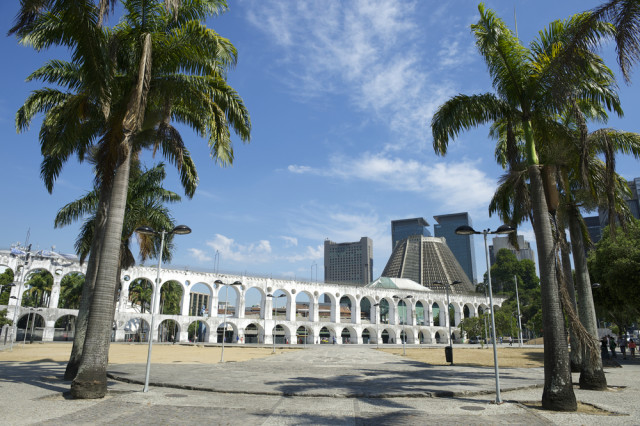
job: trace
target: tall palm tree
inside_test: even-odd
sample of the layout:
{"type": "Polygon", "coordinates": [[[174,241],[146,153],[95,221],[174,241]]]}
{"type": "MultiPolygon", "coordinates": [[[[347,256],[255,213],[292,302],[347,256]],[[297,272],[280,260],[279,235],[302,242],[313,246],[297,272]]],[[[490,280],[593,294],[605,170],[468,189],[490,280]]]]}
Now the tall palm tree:
{"type": "MultiPolygon", "coordinates": [[[[73,51],[74,63],[86,77],[79,86],[71,85],[71,89],[85,88],[89,96],[82,99],[40,93],[30,97],[18,116],[19,127],[27,125],[36,112],[45,112],[41,142],[44,156],[43,177],[47,184],[52,183],[71,154],[84,155],[93,143],[98,147],[99,175],[103,182],[106,211],[103,231],[96,236],[99,258],[86,338],[79,372],[72,385],[72,395],[81,398],[103,397],[106,390],[106,366],[112,317],[111,308],[114,291],[131,158],[147,146],[160,151],[178,167],[183,182],[196,182],[195,170],[178,132],[170,124],[172,120],[184,123],[209,139],[212,157],[222,165],[230,165],[234,158],[229,127],[244,141],[249,141],[250,122],[248,113],[240,97],[225,81],[227,70],[236,62],[236,52],[230,42],[204,26],[204,19],[227,9],[222,0],[206,0],[188,3],[168,13],[158,1],[122,1],[126,11],[121,23],[112,30],[101,29],[98,24],[98,9],[91,1],[51,0],[49,9],[61,14],[74,7],[80,23],[86,23],[92,38],[80,33],[73,19],[60,20],[58,15],[47,13],[39,13],[24,30],[23,40],[48,40],[36,46],[47,47],[47,43],[69,44],[73,51]],[[69,99],[86,103],[95,120],[85,120],[88,112],[79,117],[69,99]],[[86,71],[95,64],[101,71],[97,78],[86,71]]],[[[45,78],[67,87],[66,74],[44,71],[45,78]]]]}
{"type": "Polygon", "coordinates": [[[82,289],[84,284],[85,278],[82,274],[75,272],[62,277],[60,288],[61,287],[60,297],[58,305],[59,308],[70,309],[78,309],[80,304],[80,300],[82,293],[82,289]]]}
{"type": "MultiPolygon", "coordinates": [[[[442,155],[446,154],[449,140],[455,138],[460,131],[482,124],[503,120],[509,128],[520,127],[524,141],[524,156],[529,183],[532,223],[536,237],[541,280],[541,290],[545,339],[545,379],[542,402],[544,408],[563,411],[576,411],[577,405],[572,387],[567,344],[564,329],[564,321],[556,272],[556,247],[552,230],[552,215],[556,208],[546,200],[551,193],[545,189],[538,150],[542,147],[542,135],[538,134],[532,123],[554,114],[565,106],[567,89],[581,97],[603,100],[602,87],[588,69],[574,68],[571,75],[556,72],[553,46],[562,45],[566,30],[585,18],[578,16],[566,21],[557,21],[549,25],[548,30],[541,32],[539,42],[532,44],[530,49],[525,48],[496,14],[479,4],[480,20],[472,27],[476,40],[476,46],[486,63],[496,92],[473,96],[461,95],[455,96],[440,107],[432,119],[433,146],[436,152],[442,155]]],[[[601,60],[588,52],[582,52],[582,57],[588,57],[592,66],[603,68],[601,60]]],[[[594,32],[607,30],[602,28],[593,28],[594,32]]]]}
{"type": "MultiPolygon", "coordinates": [[[[127,199],[126,218],[122,233],[122,239],[120,253],[120,262],[116,279],[119,283],[120,270],[135,266],[135,257],[131,251],[130,244],[135,229],[140,226],[150,226],[156,229],[171,229],[174,225],[172,218],[163,203],[168,202],[179,202],[180,196],[163,188],[162,183],[166,176],[164,165],[160,164],[151,169],[141,171],[139,162],[135,161],[130,179],[129,192],[127,199]]],[[[99,197],[100,189],[95,187],[93,191],[89,192],[85,196],[66,205],[59,211],[55,219],[55,227],[67,226],[85,216],[89,216],[84,223],[75,245],[76,251],[82,261],[90,254],[92,245],[95,240],[95,231],[98,227],[100,208],[99,197]]],[[[87,315],[79,315],[72,351],[64,376],[70,381],[75,377],[81,358],[88,317],[87,315]]],[[[140,249],[140,257],[141,261],[157,255],[159,249],[149,239],[141,240],[140,249]]],[[[168,237],[164,248],[163,257],[164,261],[170,261],[173,246],[171,237],[168,237]]],[[[91,291],[87,288],[85,292],[91,291]]]]}

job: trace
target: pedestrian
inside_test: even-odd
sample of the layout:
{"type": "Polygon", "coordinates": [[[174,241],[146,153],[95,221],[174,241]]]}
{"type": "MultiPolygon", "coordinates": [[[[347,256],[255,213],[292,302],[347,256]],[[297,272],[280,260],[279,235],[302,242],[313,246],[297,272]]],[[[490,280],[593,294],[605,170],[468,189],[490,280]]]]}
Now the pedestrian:
{"type": "Polygon", "coordinates": [[[236,338],[236,343],[238,344],[240,339],[239,335],[237,335],[236,338]]]}
{"type": "Polygon", "coordinates": [[[635,342],[633,339],[630,339],[628,346],[630,351],[631,356],[632,360],[635,356],[636,343],[635,342]]]}
{"type": "Polygon", "coordinates": [[[601,340],[601,355],[602,359],[609,359],[608,339],[607,336],[604,336],[601,340]]]}
{"type": "Polygon", "coordinates": [[[513,345],[513,341],[511,336],[510,335],[508,339],[509,343],[509,346],[512,346],[513,345]]]}
{"type": "Polygon", "coordinates": [[[627,344],[626,339],[622,334],[619,338],[618,343],[619,348],[620,346],[620,351],[623,357],[623,359],[626,359],[626,348],[627,344]]]}
{"type": "Polygon", "coordinates": [[[609,348],[611,352],[611,355],[615,360],[616,356],[615,349],[617,345],[616,344],[615,339],[611,336],[610,335],[608,339],[609,341],[609,348]]]}

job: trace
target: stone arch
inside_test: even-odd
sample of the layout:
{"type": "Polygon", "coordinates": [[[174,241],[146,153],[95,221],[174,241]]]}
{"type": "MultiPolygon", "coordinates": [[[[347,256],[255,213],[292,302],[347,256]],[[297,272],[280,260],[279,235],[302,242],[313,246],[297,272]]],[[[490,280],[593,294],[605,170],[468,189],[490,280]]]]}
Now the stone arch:
{"type": "Polygon", "coordinates": [[[18,320],[17,324],[16,341],[23,341],[28,340],[32,342],[35,341],[42,341],[43,331],[46,325],[45,318],[40,314],[43,312],[35,309],[25,309],[18,320]]]}
{"type": "MultiPolygon", "coordinates": [[[[441,343],[447,343],[443,341],[443,337],[440,331],[436,331],[434,336],[435,342],[436,343],[440,344],[441,343]]],[[[446,337],[446,332],[445,335],[446,337]]]]}
{"type": "Polygon", "coordinates": [[[148,342],[149,332],[149,325],[145,319],[138,317],[134,318],[130,318],[124,325],[125,341],[132,342],[148,342]]]}
{"type": "Polygon", "coordinates": [[[319,295],[318,300],[318,311],[319,321],[324,322],[338,322],[337,309],[337,305],[338,303],[336,298],[331,292],[326,292],[319,295]]]}
{"type": "Polygon", "coordinates": [[[184,299],[185,289],[182,283],[176,280],[167,280],[160,285],[159,304],[157,313],[167,315],[180,315],[182,311],[182,304],[184,299]]]}
{"type": "Polygon", "coordinates": [[[180,324],[176,321],[172,319],[166,319],[161,321],[157,329],[157,335],[156,337],[158,342],[171,342],[173,343],[181,341],[179,337],[181,331],[180,324]]]}
{"type": "Polygon", "coordinates": [[[375,300],[371,297],[365,296],[360,299],[360,321],[364,324],[368,324],[375,323],[375,300]]]}
{"type": "Polygon", "coordinates": [[[272,294],[272,318],[276,321],[287,321],[290,317],[290,313],[289,309],[290,305],[290,300],[292,299],[292,295],[284,289],[276,289],[272,294]]]}
{"type": "Polygon", "coordinates": [[[432,305],[432,310],[431,308],[432,313],[433,325],[436,326],[442,326],[446,325],[446,312],[443,308],[445,303],[434,301],[432,305]]]}
{"type": "Polygon", "coordinates": [[[219,305],[214,301],[218,299],[216,290],[216,286],[203,281],[200,281],[193,284],[188,287],[188,292],[185,291],[185,299],[183,300],[182,311],[182,315],[195,316],[205,316],[214,318],[219,315],[219,305]]]}
{"type": "Polygon", "coordinates": [[[310,292],[306,291],[302,291],[297,294],[295,299],[296,315],[296,321],[311,321],[311,317],[313,304],[313,296],[310,292]]]}
{"type": "Polygon", "coordinates": [[[349,323],[353,322],[353,315],[356,302],[355,297],[348,295],[344,295],[340,297],[339,301],[340,321],[338,322],[345,323],[349,323]]]}
{"type": "Polygon", "coordinates": [[[379,314],[379,324],[390,324],[392,319],[394,318],[395,308],[395,303],[391,297],[384,297],[380,299],[378,308],[379,314]]]}
{"type": "Polygon", "coordinates": [[[144,277],[140,277],[132,280],[128,287],[128,297],[127,304],[134,312],[143,313],[150,312],[152,296],[154,289],[154,285],[152,281],[144,277]]]}
{"type": "Polygon", "coordinates": [[[361,338],[361,342],[364,344],[369,344],[376,343],[378,338],[377,337],[377,333],[375,328],[373,327],[365,327],[362,331],[361,338]]]}
{"type": "Polygon", "coordinates": [[[26,274],[24,284],[22,287],[21,306],[26,307],[48,307],[51,299],[54,283],[54,278],[52,273],[46,268],[34,268],[26,274]]]}
{"type": "Polygon", "coordinates": [[[287,344],[291,342],[291,329],[285,323],[280,323],[275,325],[275,326],[272,330],[272,335],[275,340],[275,344],[287,344]]]}
{"type": "Polygon", "coordinates": [[[323,326],[318,333],[320,342],[322,344],[329,344],[333,343],[333,339],[336,338],[335,330],[329,327],[325,326],[323,326]]]}
{"type": "Polygon", "coordinates": [[[354,344],[358,343],[359,338],[358,334],[354,328],[350,326],[346,326],[348,327],[343,327],[340,333],[341,341],[342,344],[354,344]]]}
{"type": "Polygon", "coordinates": [[[303,325],[298,327],[296,331],[296,340],[297,344],[313,344],[314,342],[313,330],[308,325],[303,325]]]}
{"type": "Polygon", "coordinates": [[[80,301],[85,278],[84,273],[75,271],[65,274],[60,281],[60,290],[56,308],[63,309],[79,309],[80,301]]]}
{"type": "Polygon", "coordinates": [[[255,344],[259,343],[262,333],[262,328],[259,324],[255,323],[250,323],[245,327],[244,332],[244,343],[255,344]]]}
{"type": "Polygon", "coordinates": [[[394,344],[399,343],[398,338],[394,329],[390,327],[385,327],[381,332],[381,343],[386,344],[394,344]]]}
{"type": "Polygon", "coordinates": [[[419,326],[430,326],[429,319],[429,313],[428,304],[425,308],[425,303],[421,300],[417,300],[414,309],[415,313],[416,325],[419,326]]]}
{"type": "Polygon", "coordinates": [[[62,315],[57,318],[54,324],[54,330],[53,341],[73,341],[75,333],[75,327],[77,318],[75,315],[67,314],[66,315],[62,315]]]}
{"type": "Polygon", "coordinates": [[[248,319],[255,320],[262,318],[262,302],[264,298],[263,290],[258,287],[253,286],[248,288],[245,292],[244,318],[248,319]]]}
{"type": "Polygon", "coordinates": [[[468,302],[470,303],[465,303],[463,306],[462,312],[463,314],[463,318],[469,318],[476,317],[476,310],[472,303],[468,302]]]}
{"type": "Polygon", "coordinates": [[[187,337],[189,342],[197,343],[198,342],[207,342],[210,336],[210,326],[206,318],[196,318],[190,322],[187,328],[187,337]]]}

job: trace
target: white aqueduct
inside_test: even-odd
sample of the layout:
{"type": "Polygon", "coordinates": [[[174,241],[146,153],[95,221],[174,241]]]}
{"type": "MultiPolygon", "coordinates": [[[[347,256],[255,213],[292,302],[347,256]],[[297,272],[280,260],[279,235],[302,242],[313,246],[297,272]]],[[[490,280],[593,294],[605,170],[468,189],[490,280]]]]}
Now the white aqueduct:
{"type": "MultiPolygon", "coordinates": [[[[208,343],[220,342],[224,333],[227,342],[242,344],[252,343],[269,344],[316,344],[320,343],[353,344],[400,343],[403,339],[409,346],[424,343],[448,343],[448,320],[445,288],[429,288],[405,278],[381,278],[366,286],[335,284],[168,269],[162,269],[160,286],[172,281],[178,282],[182,290],[180,315],[159,314],[159,297],[155,297],[155,326],[151,334],[154,340],[185,342],[189,340],[189,326],[195,322],[200,331],[199,340],[208,343]],[[192,288],[206,286],[210,292],[206,309],[214,315],[204,316],[189,315],[193,312],[190,305],[192,288]],[[229,306],[225,317],[225,299],[227,290],[233,297],[236,306],[229,306]],[[167,333],[167,323],[172,325],[167,333]]],[[[68,340],[73,336],[73,329],[55,328],[61,318],[75,318],[78,310],[58,308],[62,279],[70,273],[85,273],[86,265],[63,259],[33,255],[25,268],[21,266],[25,260],[0,251],[0,272],[10,267],[15,273],[16,285],[12,287],[8,306],[0,306],[0,310],[8,307],[7,317],[21,324],[29,314],[35,317],[37,339],[45,341],[68,340]],[[53,276],[53,286],[45,307],[35,309],[21,306],[25,290],[24,284],[34,272],[47,269],[53,276]]],[[[139,312],[129,299],[130,284],[139,279],[144,279],[153,285],[158,270],[153,267],[135,267],[122,272],[120,293],[115,312],[113,340],[125,341],[141,335],[145,341],[152,314],[139,312]]],[[[465,317],[474,317],[489,307],[483,293],[451,292],[450,305],[455,312],[453,328],[465,317]]],[[[464,338],[456,327],[452,333],[455,341],[464,338]]],[[[493,299],[497,309],[505,300],[498,297],[493,299]]]]}

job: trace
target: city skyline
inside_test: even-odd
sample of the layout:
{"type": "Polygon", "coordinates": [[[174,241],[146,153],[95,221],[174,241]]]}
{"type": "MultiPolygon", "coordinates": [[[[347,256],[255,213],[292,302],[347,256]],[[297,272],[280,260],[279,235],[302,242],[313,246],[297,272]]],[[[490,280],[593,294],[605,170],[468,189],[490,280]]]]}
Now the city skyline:
{"type": "MultiPolygon", "coordinates": [[[[379,277],[391,254],[389,222],[398,218],[425,217],[467,210],[477,229],[495,229],[501,224],[495,216],[490,218],[486,209],[503,170],[494,162],[494,141],[488,137],[488,126],[459,135],[445,158],[434,155],[429,123],[436,108],[455,94],[493,92],[490,79],[468,28],[478,19],[477,2],[362,1],[328,5],[324,2],[298,2],[286,5],[278,1],[233,1],[228,12],[207,23],[237,47],[240,61],[227,77],[249,108],[253,127],[251,144],[243,145],[236,138],[234,167],[223,169],[211,162],[207,144],[187,128],[178,127],[198,167],[200,184],[193,199],[169,206],[176,223],[191,226],[193,233],[176,239],[172,266],[206,270],[232,271],[304,279],[312,277],[313,265],[323,263],[323,240],[356,241],[365,234],[374,241],[374,279],[379,277]]],[[[81,223],[59,229],[52,227],[57,210],[91,190],[91,165],[71,159],[62,171],[50,196],[39,177],[41,159],[38,138],[40,119],[35,119],[29,131],[17,135],[13,117],[30,92],[46,86],[38,82],[25,82],[26,77],[51,58],[66,58],[66,50],[37,52],[9,37],[2,37],[0,48],[12,64],[6,67],[0,99],[0,133],[4,163],[0,170],[5,206],[0,215],[3,224],[0,247],[23,241],[29,229],[33,247],[71,254],[81,223]]],[[[494,1],[484,2],[514,30],[514,9],[517,11],[519,35],[526,46],[553,19],[565,18],[597,5],[600,1],[494,1]]],[[[604,126],[640,132],[640,123],[633,119],[640,104],[633,87],[619,80],[621,102],[627,118],[612,117],[607,124],[589,124],[590,131],[604,126]]],[[[617,160],[619,174],[630,180],[637,175],[637,161],[625,156],[617,160]]],[[[5,34],[12,24],[19,2],[3,2],[0,7],[5,34]]],[[[483,245],[475,241],[476,279],[486,272],[483,245]]],[[[174,167],[167,164],[166,189],[182,193],[174,167]]],[[[602,51],[606,63],[619,75],[611,45],[602,51]]],[[[529,222],[517,231],[535,247],[535,239],[529,222]]],[[[148,168],[162,160],[147,153],[141,158],[148,168]]],[[[114,16],[106,24],[114,25],[114,16]]]]}

